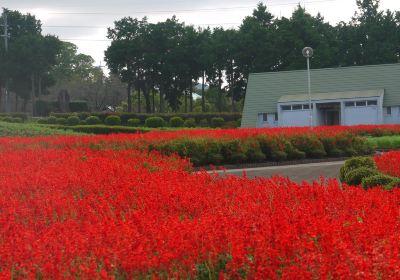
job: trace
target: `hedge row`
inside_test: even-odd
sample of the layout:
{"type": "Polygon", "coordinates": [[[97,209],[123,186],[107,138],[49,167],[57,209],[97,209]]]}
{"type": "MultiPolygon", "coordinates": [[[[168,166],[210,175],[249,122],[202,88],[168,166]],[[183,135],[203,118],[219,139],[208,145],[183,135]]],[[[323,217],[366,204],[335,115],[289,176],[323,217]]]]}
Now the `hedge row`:
{"type": "Polygon", "coordinates": [[[100,118],[104,122],[105,118],[111,115],[118,115],[121,119],[121,125],[127,125],[129,119],[139,119],[143,125],[147,118],[156,116],[158,117],[162,117],[166,122],[170,122],[170,119],[174,117],[181,117],[184,121],[188,119],[194,119],[198,125],[201,121],[207,120],[210,125],[211,119],[216,117],[223,118],[225,122],[236,122],[240,120],[242,116],[241,113],[175,113],[153,114],[125,113],[118,113],[120,114],[112,113],[93,113],[83,112],[81,113],[52,113],[49,115],[57,117],[67,118],[73,115],[77,115],[81,120],[85,120],[88,116],[96,116],[100,118]]]}
{"type": "Polygon", "coordinates": [[[24,122],[29,119],[29,115],[28,113],[20,112],[14,112],[12,113],[0,113],[0,118],[4,119],[8,118],[10,119],[12,118],[17,119],[17,118],[22,120],[24,122]]]}
{"type": "Polygon", "coordinates": [[[203,166],[211,164],[228,164],[249,163],[271,161],[299,160],[307,158],[316,158],[333,157],[350,156],[370,154],[372,151],[367,144],[365,139],[351,134],[344,134],[333,136],[320,136],[309,134],[304,135],[282,136],[277,136],[259,135],[252,137],[237,139],[231,139],[223,138],[219,139],[209,138],[181,138],[162,143],[150,144],[147,148],[150,150],[156,150],[164,154],[178,154],[179,156],[189,158],[195,166],[203,166]]]}
{"type": "Polygon", "coordinates": [[[400,187],[400,178],[395,177],[384,174],[377,169],[375,162],[371,157],[356,157],[346,161],[344,165],[340,170],[340,178],[341,182],[349,185],[356,186],[361,185],[365,189],[369,189],[375,187],[382,186],[386,189],[389,190],[395,187],[400,187]]]}
{"type": "Polygon", "coordinates": [[[81,133],[94,134],[106,134],[127,133],[144,133],[149,131],[149,129],[143,128],[137,128],[122,126],[116,126],[96,125],[79,125],[75,126],[71,126],[69,127],[61,126],[55,126],[52,128],[68,130],[81,133]]]}

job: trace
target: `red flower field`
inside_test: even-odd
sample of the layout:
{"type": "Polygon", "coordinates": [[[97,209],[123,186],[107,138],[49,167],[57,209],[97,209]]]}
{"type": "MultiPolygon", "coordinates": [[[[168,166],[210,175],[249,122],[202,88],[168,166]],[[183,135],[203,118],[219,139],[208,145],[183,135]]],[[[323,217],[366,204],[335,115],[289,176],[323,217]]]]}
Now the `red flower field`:
{"type": "MultiPolygon", "coordinates": [[[[259,279],[399,279],[400,272],[400,190],[386,191],[379,188],[366,191],[359,187],[343,186],[334,180],[299,185],[282,178],[252,180],[245,178],[211,175],[204,172],[191,173],[190,162],[174,156],[167,157],[155,152],[133,150],[117,143],[170,138],[175,133],[151,133],[144,135],[131,135],[84,137],[28,138],[5,138],[0,140],[0,279],[135,279],[139,278],[259,279]],[[103,147],[98,143],[112,143],[103,147]]],[[[256,132],[242,130],[230,132],[184,132],[192,136],[208,134],[223,135],[231,134],[245,135],[256,132]]]]}

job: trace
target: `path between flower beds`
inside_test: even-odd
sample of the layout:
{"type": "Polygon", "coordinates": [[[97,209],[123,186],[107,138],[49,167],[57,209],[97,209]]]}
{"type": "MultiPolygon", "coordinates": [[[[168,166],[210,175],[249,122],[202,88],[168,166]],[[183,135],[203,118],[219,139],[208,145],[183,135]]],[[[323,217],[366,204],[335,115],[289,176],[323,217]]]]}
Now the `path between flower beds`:
{"type": "Polygon", "coordinates": [[[289,177],[293,181],[297,182],[318,180],[322,176],[327,179],[332,178],[338,179],[339,175],[339,171],[341,167],[344,163],[344,161],[335,161],[333,162],[324,162],[304,164],[277,166],[261,167],[253,168],[233,169],[229,169],[225,171],[207,171],[210,173],[216,172],[220,173],[224,173],[241,176],[243,174],[244,170],[249,178],[262,177],[267,178],[278,175],[280,176],[289,177]]]}

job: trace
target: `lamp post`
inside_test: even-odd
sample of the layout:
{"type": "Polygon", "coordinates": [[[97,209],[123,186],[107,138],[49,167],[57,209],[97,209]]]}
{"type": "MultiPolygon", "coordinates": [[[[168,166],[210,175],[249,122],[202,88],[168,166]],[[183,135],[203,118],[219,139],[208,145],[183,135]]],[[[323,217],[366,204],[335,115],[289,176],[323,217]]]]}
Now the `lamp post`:
{"type": "Polygon", "coordinates": [[[307,65],[308,81],[308,85],[309,103],[309,108],[310,112],[309,119],[310,127],[313,127],[313,110],[312,106],[311,89],[311,83],[310,64],[310,58],[313,56],[314,52],[312,48],[310,47],[305,47],[302,51],[303,55],[307,60],[307,65]]]}

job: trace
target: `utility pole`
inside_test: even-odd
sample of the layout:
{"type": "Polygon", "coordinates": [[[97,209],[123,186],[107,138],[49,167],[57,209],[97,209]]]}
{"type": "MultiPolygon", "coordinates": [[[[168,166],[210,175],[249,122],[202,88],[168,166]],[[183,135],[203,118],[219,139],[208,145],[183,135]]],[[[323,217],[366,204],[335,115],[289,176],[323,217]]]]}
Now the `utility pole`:
{"type": "MultiPolygon", "coordinates": [[[[9,37],[8,30],[8,23],[7,14],[4,8],[3,9],[3,24],[1,25],[4,29],[4,31],[3,35],[0,35],[0,36],[5,38],[4,39],[5,52],[8,53],[8,41],[9,37]]],[[[9,85],[8,76],[6,77],[5,86],[5,110],[6,112],[10,112],[9,103],[9,85]]]]}
{"type": "Polygon", "coordinates": [[[313,117],[313,109],[311,91],[311,82],[310,63],[310,58],[312,58],[314,53],[314,50],[310,47],[305,47],[302,51],[303,55],[307,60],[307,75],[308,85],[309,105],[309,124],[311,128],[314,126],[313,117]]]}

